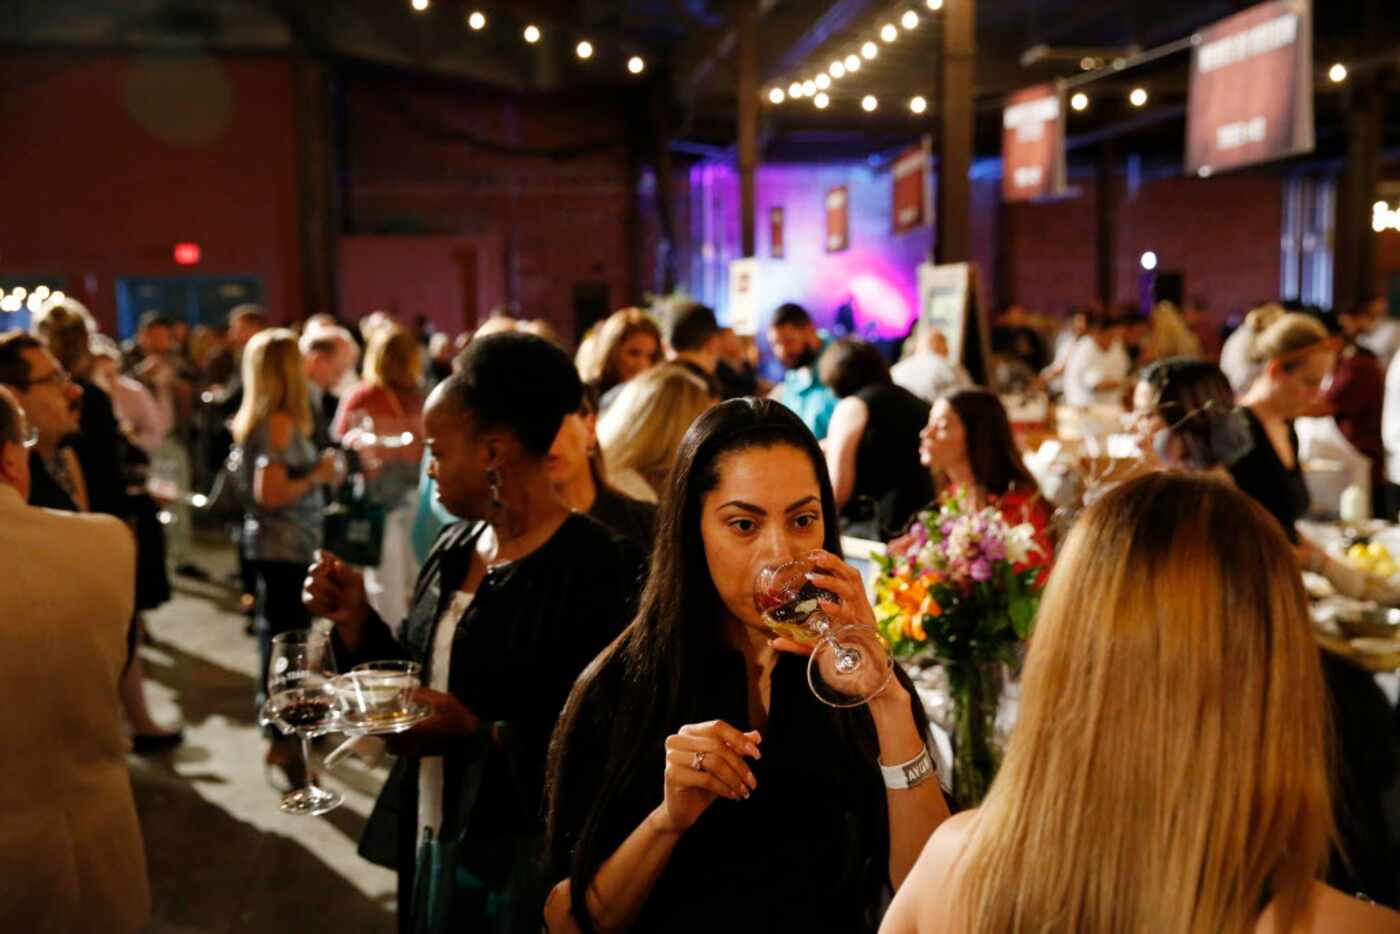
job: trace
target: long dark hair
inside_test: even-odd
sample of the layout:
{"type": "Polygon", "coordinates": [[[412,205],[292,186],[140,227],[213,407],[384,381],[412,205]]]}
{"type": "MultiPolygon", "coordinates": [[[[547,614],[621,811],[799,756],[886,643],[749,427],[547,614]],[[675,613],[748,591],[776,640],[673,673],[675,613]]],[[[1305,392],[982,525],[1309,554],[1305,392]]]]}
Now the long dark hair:
{"type": "MultiPolygon", "coordinates": [[[[650,574],[635,621],[583,672],[575,686],[552,739],[546,777],[548,862],[554,880],[568,872],[574,918],[586,932],[595,929],[585,901],[588,886],[616,843],[603,837],[611,812],[622,805],[618,794],[639,774],[659,773],[655,752],[669,733],[704,714],[694,709],[705,674],[704,662],[717,638],[722,601],[710,574],[701,533],[702,500],[719,482],[718,462],[736,451],[787,445],[803,452],[810,460],[820,488],[827,551],[841,556],[839,523],[832,486],[819,445],[809,429],[786,407],[764,399],[744,398],[721,403],[698,418],[683,439],[661,501],[650,574]],[[601,782],[581,813],[566,814],[562,791],[572,778],[568,764],[580,754],[602,760],[601,782]],[[569,752],[573,733],[590,704],[606,703],[610,735],[604,748],[569,752]],[[580,826],[564,826],[572,817],[580,826]]],[[[866,709],[828,711],[844,741],[872,762],[878,753],[873,723],[866,709]]],[[[897,668],[897,675],[912,697],[916,696],[906,676],[897,668]]]]}
{"type": "Polygon", "coordinates": [[[1037,484],[1024,464],[1014,438],[1006,411],[998,396],[984,389],[962,389],[948,396],[947,400],[963,426],[969,464],[978,486],[988,493],[999,496],[1012,489],[1037,490],[1037,484]]]}

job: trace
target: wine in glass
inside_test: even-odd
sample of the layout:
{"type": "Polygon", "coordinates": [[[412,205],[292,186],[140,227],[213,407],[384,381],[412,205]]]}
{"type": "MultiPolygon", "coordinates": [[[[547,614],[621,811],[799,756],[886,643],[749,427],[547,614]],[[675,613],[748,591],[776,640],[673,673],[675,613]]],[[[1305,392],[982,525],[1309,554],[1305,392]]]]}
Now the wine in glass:
{"type": "Polygon", "coordinates": [[[815,645],[808,664],[808,683],[819,700],[833,707],[854,707],[867,703],[884,689],[892,675],[893,662],[877,632],[871,627],[855,625],[836,626],[820,607],[820,601],[840,602],[834,594],[816,586],[807,576],[817,568],[812,559],[803,558],[761,568],[755,586],[755,603],[765,623],[778,634],[791,640],[815,645]]]}
{"type": "Polygon", "coordinates": [[[336,703],[331,685],[337,671],[329,632],[312,629],[291,631],[275,635],[272,640],[268,674],[268,699],[259,718],[262,725],[274,725],[284,733],[295,733],[300,739],[306,774],[306,786],[288,791],[280,800],[279,809],[290,814],[308,816],[323,814],[339,806],[343,800],[341,794],[316,787],[310,752],[310,740],[315,736],[334,731],[338,722],[336,703]]]}

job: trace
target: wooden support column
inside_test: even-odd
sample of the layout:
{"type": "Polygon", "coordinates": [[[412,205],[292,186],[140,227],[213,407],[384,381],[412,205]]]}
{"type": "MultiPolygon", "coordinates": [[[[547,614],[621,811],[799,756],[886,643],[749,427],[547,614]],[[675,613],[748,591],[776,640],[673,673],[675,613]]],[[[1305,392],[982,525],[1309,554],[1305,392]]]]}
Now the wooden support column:
{"type": "Polygon", "coordinates": [[[757,0],[733,0],[738,64],[738,144],[740,183],[742,257],[753,257],[756,252],[756,173],[759,160],[758,144],[759,94],[757,59],[757,0]]]}
{"type": "Polygon", "coordinates": [[[1347,93],[1345,122],[1347,138],[1346,163],[1341,183],[1338,214],[1333,304],[1335,309],[1347,309],[1370,296],[1375,289],[1374,280],[1377,241],[1371,226],[1371,214],[1381,175],[1381,153],[1385,100],[1385,76],[1382,72],[1356,75],[1347,93]]]}
{"type": "Polygon", "coordinates": [[[971,197],[970,174],[973,145],[974,118],[973,99],[976,57],[975,38],[975,0],[948,0],[943,9],[942,46],[939,62],[938,161],[935,261],[941,263],[963,262],[971,259],[971,197]]]}
{"type": "Polygon", "coordinates": [[[1100,145],[1096,179],[1096,275],[1097,297],[1104,310],[1110,312],[1117,299],[1116,287],[1117,255],[1117,224],[1118,212],[1116,178],[1117,164],[1117,147],[1111,139],[1100,145]]]}

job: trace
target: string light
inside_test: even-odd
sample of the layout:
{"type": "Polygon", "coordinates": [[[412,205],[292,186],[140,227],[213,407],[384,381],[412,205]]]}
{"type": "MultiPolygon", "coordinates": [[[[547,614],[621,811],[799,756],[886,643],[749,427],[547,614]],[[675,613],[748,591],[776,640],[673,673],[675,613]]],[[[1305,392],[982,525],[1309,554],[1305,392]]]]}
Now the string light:
{"type": "Polygon", "coordinates": [[[485,26],[487,21],[485,15],[480,11],[473,11],[467,18],[468,26],[475,31],[481,31],[485,26]]]}
{"type": "Polygon", "coordinates": [[[814,80],[814,85],[817,89],[824,90],[828,89],[832,84],[830,76],[823,72],[818,74],[814,80]]]}
{"type": "Polygon", "coordinates": [[[828,72],[832,79],[840,79],[846,74],[844,63],[838,60],[831,63],[828,72]]]}
{"type": "Polygon", "coordinates": [[[920,20],[918,14],[913,10],[908,10],[903,15],[901,19],[901,24],[905,30],[913,30],[918,27],[920,20]]]}
{"type": "Polygon", "coordinates": [[[1129,100],[1132,105],[1136,107],[1142,107],[1148,102],[1148,92],[1144,89],[1139,87],[1133,89],[1129,96],[1129,100]]]}
{"type": "Polygon", "coordinates": [[[862,100],[861,105],[863,110],[867,112],[872,112],[878,108],[878,101],[874,95],[866,95],[862,100]]]}
{"type": "Polygon", "coordinates": [[[594,49],[591,43],[587,40],[581,40],[576,47],[576,53],[578,57],[583,60],[591,59],[594,49]]]}
{"type": "Polygon", "coordinates": [[[815,95],[813,102],[815,107],[818,109],[826,109],[829,104],[829,98],[827,94],[822,92],[815,95]]]}
{"type": "Polygon", "coordinates": [[[927,100],[922,96],[916,96],[911,99],[909,107],[914,114],[922,114],[926,112],[927,108],[927,100]]]}
{"type": "Polygon", "coordinates": [[[49,300],[53,303],[61,303],[65,301],[66,297],[65,293],[60,290],[56,290],[51,295],[49,300]]]}
{"type": "Polygon", "coordinates": [[[1328,78],[1334,83],[1342,83],[1348,78],[1348,71],[1344,64],[1340,63],[1334,63],[1328,71],[1328,78]]]}
{"type": "Polygon", "coordinates": [[[898,37],[898,29],[892,24],[887,23],[882,26],[880,32],[880,36],[883,41],[887,43],[893,43],[898,37]]]}
{"type": "Polygon", "coordinates": [[[771,103],[775,105],[782,104],[785,99],[785,93],[781,88],[775,87],[768,92],[768,98],[771,103]]]}
{"type": "Polygon", "coordinates": [[[627,66],[629,72],[635,75],[642,73],[645,68],[645,61],[639,56],[634,55],[629,60],[627,66]]]}
{"type": "MultiPolygon", "coordinates": [[[[808,97],[812,97],[816,92],[818,88],[818,83],[815,81],[810,79],[802,82],[802,88],[803,96],[808,97]]],[[[826,83],[829,84],[829,78],[826,83]]]]}
{"type": "Polygon", "coordinates": [[[526,26],[523,32],[523,37],[528,44],[535,44],[541,39],[541,32],[539,28],[533,24],[526,26]]]}
{"type": "Polygon", "coordinates": [[[943,0],[926,0],[926,7],[932,11],[939,11],[943,6],[943,0]]]}
{"type": "Polygon", "coordinates": [[[1071,98],[1070,105],[1074,111],[1083,111],[1087,109],[1089,105],[1089,97],[1083,92],[1077,92],[1071,98]]]}
{"type": "Polygon", "coordinates": [[[878,56],[878,47],[874,41],[867,41],[862,45],[861,54],[866,60],[872,60],[878,56]]]}
{"type": "Polygon", "coordinates": [[[854,73],[859,71],[863,62],[860,57],[854,53],[847,56],[845,60],[845,65],[847,73],[854,73]]]}
{"type": "Polygon", "coordinates": [[[429,0],[411,0],[411,4],[413,9],[418,12],[423,12],[427,10],[430,4],[429,0]]]}

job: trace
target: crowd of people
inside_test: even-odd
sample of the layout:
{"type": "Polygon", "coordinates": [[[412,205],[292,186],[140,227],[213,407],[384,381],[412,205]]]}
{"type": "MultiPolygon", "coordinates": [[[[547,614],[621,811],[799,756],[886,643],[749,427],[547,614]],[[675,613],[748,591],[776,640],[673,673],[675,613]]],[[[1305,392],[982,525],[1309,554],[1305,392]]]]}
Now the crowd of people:
{"type": "MultiPolygon", "coordinates": [[[[1374,501],[1390,517],[1381,398],[1390,387],[1375,305],[1330,318],[1263,305],[1222,345],[1199,309],[1158,305],[1148,317],[1077,310],[1054,335],[1018,305],[998,317],[989,387],[977,387],[936,328],[916,327],[897,360],[854,336],[832,340],[798,304],[774,309],[764,336],[783,378],[762,380],[756,343],[721,326],[712,309],[689,301],[615,311],[570,349],[548,323],[497,315],[468,335],[433,334],[376,311],[350,330],[325,314],[282,328],[260,307],[238,307],[220,332],[148,314],[124,348],[102,335],[84,306],[65,298],[39,313],[31,333],[0,334],[0,556],[27,583],[0,592],[9,679],[56,701],[23,722],[17,743],[50,747],[62,775],[29,780],[22,760],[0,780],[20,821],[0,821],[0,874],[30,882],[10,913],[25,930],[141,929],[150,907],[123,755],[168,750],[182,734],[150,719],[140,684],[141,615],[170,599],[170,574],[203,575],[189,546],[190,502],[221,504],[241,565],[238,587],[266,675],[273,636],[328,619],[340,664],[401,659],[421,664],[428,719],[386,741],[395,762],[362,835],[360,854],[398,872],[400,922],[424,930],[425,891],[435,891],[435,929],[474,931],[889,931],[1400,931],[1400,915],[1349,895],[1400,905],[1382,797],[1396,775],[1391,711],[1371,680],[1316,647],[1299,571],[1316,571],[1348,587],[1349,571],[1297,529],[1310,506],[1293,421],[1327,414],[1375,468],[1374,501]],[[802,646],[772,636],[753,600],[758,568],[805,555],[839,623],[875,625],[863,578],[843,560],[843,536],[906,548],[902,535],[920,509],[951,495],[1033,527],[1047,590],[1025,658],[1017,720],[1000,773],[982,807],[952,815],[939,781],[911,766],[928,761],[929,719],[903,670],[865,707],[828,708],[809,691],[802,646]],[[1114,411],[1137,440],[1139,470],[1086,496],[1066,537],[1021,450],[1001,393],[1028,390],[1057,393],[1069,407],[1114,411]],[[366,518],[373,541],[349,538],[345,513],[366,518]],[[421,856],[443,842],[447,869],[421,856]]],[[[288,741],[269,734],[266,762],[295,786],[301,761],[288,741]]]]}

